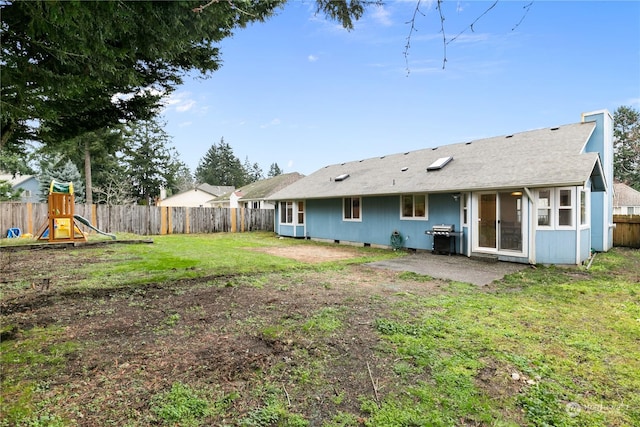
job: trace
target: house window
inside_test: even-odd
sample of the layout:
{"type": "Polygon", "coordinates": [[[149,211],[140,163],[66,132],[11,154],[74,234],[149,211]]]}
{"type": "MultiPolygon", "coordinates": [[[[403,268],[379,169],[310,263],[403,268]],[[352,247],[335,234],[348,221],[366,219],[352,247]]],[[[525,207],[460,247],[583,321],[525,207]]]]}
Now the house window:
{"type": "Polygon", "coordinates": [[[634,213],[634,207],[627,207],[627,215],[633,215],[634,213]]]}
{"type": "Polygon", "coordinates": [[[353,220],[357,221],[361,220],[361,197],[346,197],[343,201],[343,220],[353,220]]]}
{"type": "Polygon", "coordinates": [[[299,224],[304,224],[304,202],[302,201],[298,201],[297,205],[298,215],[298,219],[297,217],[298,223],[299,224]]]}
{"type": "Polygon", "coordinates": [[[22,196],[27,197],[31,197],[32,195],[32,194],[31,190],[24,190],[22,196]]]}
{"type": "MultiPolygon", "coordinates": [[[[575,227],[576,206],[575,205],[574,188],[558,188],[554,189],[542,189],[538,190],[537,210],[538,222],[538,227],[561,228],[570,228],[575,227]]],[[[589,220],[588,214],[587,197],[586,191],[581,191],[580,198],[580,224],[587,224],[589,220]]]]}
{"type": "Polygon", "coordinates": [[[559,189],[558,194],[558,225],[562,227],[569,227],[573,226],[573,204],[572,189],[559,189]]]}
{"type": "Polygon", "coordinates": [[[251,208],[254,209],[259,209],[260,207],[260,202],[258,201],[255,201],[251,202],[251,208]]]}
{"type": "Polygon", "coordinates": [[[426,219],[426,195],[423,194],[419,195],[401,195],[401,219],[426,219]]]}
{"type": "Polygon", "coordinates": [[[551,190],[549,189],[545,189],[543,190],[539,190],[538,195],[538,201],[537,208],[538,214],[538,226],[549,227],[552,225],[551,220],[552,205],[551,190]]]}
{"type": "Polygon", "coordinates": [[[293,222],[293,202],[289,201],[285,202],[281,202],[280,205],[280,223],[283,224],[292,224],[293,222]]]}

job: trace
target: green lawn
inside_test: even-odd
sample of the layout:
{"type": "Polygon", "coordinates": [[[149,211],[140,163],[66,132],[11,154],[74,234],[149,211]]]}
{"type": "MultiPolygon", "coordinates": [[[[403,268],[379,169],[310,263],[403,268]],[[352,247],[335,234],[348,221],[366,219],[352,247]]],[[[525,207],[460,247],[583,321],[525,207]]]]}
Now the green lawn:
{"type": "MultiPolygon", "coordinates": [[[[163,388],[148,379],[149,372],[137,371],[131,374],[131,392],[145,390],[149,396],[124,406],[121,394],[103,408],[117,425],[374,426],[532,425],[537,426],[640,426],[640,251],[615,249],[605,254],[598,254],[590,268],[538,267],[521,271],[485,288],[454,282],[438,281],[432,292],[377,293],[358,286],[370,278],[355,275],[355,265],[400,254],[373,248],[352,248],[355,258],[314,264],[273,256],[255,248],[319,244],[302,240],[278,239],[269,233],[153,237],[154,244],[120,245],[46,252],[60,285],[42,296],[54,307],[78,296],[78,302],[95,301],[80,322],[111,321],[110,314],[141,309],[151,326],[141,329],[133,341],[188,343],[198,334],[211,333],[205,304],[181,307],[179,298],[226,290],[270,297],[230,319],[224,338],[249,335],[282,348],[286,359],[296,359],[295,368],[281,362],[253,371],[242,388],[202,381],[187,371],[171,371],[175,379],[160,377],[163,388]],[[377,387],[351,394],[336,387],[334,345],[349,334],[348,325],[359,325],[377,337],[378,344],[369,348],[349,348],[355,360],[362,354],[374,354],[380,368],[372,374],[368,361],[358,364],[352,376],[377,387]],[[301,314],[289,310],[279,314],[274,295],[279,299],[312,286],[319,303],[301,314]],[[161,292],[152,293],[150,285],[174,295],[176,307],[164,305],[156,311],[155,303],[172,304],[161,292]],[[332,294],[345,291],[337,300],[332,294]]],[[[2,366],[0,426],[43,426],[90,425],[74,415],[84,408],[72,403],[81,397],[95,406],[105,405],[107,394],[87,397],[80,384],[91,382],[90,376],[67,385],[63,379],[72,363],[97,352],[98,338],[83,340],[69,333],[75,326],[58,318],[39,325],[41,307],[7,313],[3,308],[39,300],[29,283],[44,276],[44,272],[25,268],[22,278],[3,283],[0,355],[2,366]]],[[[412,273],[393,273],[393,286],[411,285],[415,289],[435,281],[412,273]]],[[[104,389],[120,380],[109,365],[104,368],[104,389]]],[[[3,274],[19,257],[2,253],[3,274]]]]}

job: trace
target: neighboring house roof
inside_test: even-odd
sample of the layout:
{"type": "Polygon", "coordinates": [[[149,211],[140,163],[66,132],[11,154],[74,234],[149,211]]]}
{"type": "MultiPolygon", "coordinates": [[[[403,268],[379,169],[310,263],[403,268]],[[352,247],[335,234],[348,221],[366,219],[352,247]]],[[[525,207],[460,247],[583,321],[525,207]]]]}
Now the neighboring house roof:
{"type": "Polygon", "coordinates": [[[294,172],[292,173],[283,174],[270,178],[269,178],[254,182],[243,187],[238,190],[240,198],[240,200],[262,200],[267,198],[271,195],[304,177],[304,175],[294,172]]]}
{"type": "Polygon", "coordinates": [[[233,186],[216,186],[205,183],[196,186],[196,189],[203,191],[215,196],[220,196],[226,193],[231,192],[236,188],[233,186]]]}
{"type": "Polygon", "coordinates": [[[327,166],[268,197],[273,200],[340,197],[352,195],[379,195],[418,192],[444,192],[507,188],[581,185],[592,177],[599,190],[604,188],[602,167],[597,153],[585,153],[583,150],[596,125],[593,121],[523,132],[511,135],[490,138],[327,166]],[[439,170],[427,171],[428,167],[442,158],[453,158],[439,170]]]}
{"type": "Polygon", "coordinates": [[[640,206],[640,192],[627,185],[623,183],[614,183],[614,194],[613,203],[615,207],[624,206],[640,206]]]}
{"type": "Polygon", "coordinates": [[[296,172],[282,174],[274,177],[261,180],[251,183],[234,191],[231,191],[215,199],[215,202],[230,201],[231,194],[235,193],[241,201],[256,200],[263,200],[268,199],[270,195],[288,186],[305,176],[296,172]]]}
{"type": "Polygon", "coordinates": [[[29,175],[15,175],[15,176],[11,174],[0,174],[0,181],[6,181],[10,183],[10,184],[14,189],[17,188],[22,184],[30,180],[31,179],[35,179],[35,176],[29,175]]]}
{"type": "Polygon", "coordinates": [[[233,191],[234,187],[232,186],[215,186],[207,184],[199,184],[195,188],[181,192],[161,200],[158,203],[159,206],[199,206],[206,205],[211,199],[216,197],[229,191],[233,191]]]}

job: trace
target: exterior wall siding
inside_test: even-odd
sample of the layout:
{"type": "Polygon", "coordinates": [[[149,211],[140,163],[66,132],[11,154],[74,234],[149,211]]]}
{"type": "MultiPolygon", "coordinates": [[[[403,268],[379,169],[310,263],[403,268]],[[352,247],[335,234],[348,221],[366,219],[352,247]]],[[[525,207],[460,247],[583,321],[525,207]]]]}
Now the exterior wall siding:
{"type": "Polygon", "coordinates": [[[603,166],[606,184],[607,188],[605,192],[593,192],[591,195],[591,244],[593,248],[598,251],[607,251],[612,247],[613,241],[613,144],[612,136],[613,134],[613,124],[612,119],[608,112],[604,111],[585,115],[584,122],[596,122],[596,126],[592,134],[585,147],[585,152],[595,152],[599,154],[603,166]]]}
{"type": "Polygon", "coordinates": [[[536,262],[540,264],[567,264],[571,265],[576,264],[575,256],[576,252],[576,230],[538,230],[536,236],[536,262]]]}
{"type": "MultiPolygon", "coordinates": [[[[400,220],[400,196],[396,196],[362,197],[361,221],[343,221],[343,199],[327,199],[307,200],[306,206],[307,226],[307,236],[313,238],[387,246],[391,245],[391,236],[394,231],[398,231],[403,237],[403,244],[404,248],[432,250],[432,237],[425,234],[434,224],[455,224],[456,230],[461,230],[459,222],[459,201],[455,201],[450,194],[429,194],[428,199],[428,220],[400,220]]],[[[456,251],[460,252],[462,238],[458,238],[456,251]]],[[[285,229],[281,225],[280,230],[286,236],[285,229]]]]}

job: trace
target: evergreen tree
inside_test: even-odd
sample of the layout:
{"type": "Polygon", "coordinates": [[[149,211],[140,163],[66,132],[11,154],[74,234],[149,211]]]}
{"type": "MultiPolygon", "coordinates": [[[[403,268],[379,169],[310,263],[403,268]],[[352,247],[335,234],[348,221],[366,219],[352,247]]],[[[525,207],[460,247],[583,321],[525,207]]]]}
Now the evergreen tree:
{"type": "MultiPolygon", "coordinates": [[[[126,121],[150,119],[156,115],[162,93],[171,93],[191,71],[207,75],[220,67],[220,42],[248,23],[265,21],[280,7],[284,5],[285,0],[219,1],[167,1],[155,2],[93,1],[53,2],[45,0],[20,1],[6,0],[0,2],[2,59],[2,82],[0,119],[1,129],[0,148],[6,147],[14,152],[24,152],[24,144],[31,139],[53,144],[126,121]],[[113,102],[118,94],[130,94],[113,102]]],[[[353,29],[353,21],[361,17],[369,0],[316,0],[317,10],[349,29],[353,29]]]]}
{"type": "Polygon", "coordinates": [[[13,190],[10,182],[4,180],[0,180],[0,201],[19,201],[21,197],[21,193],[23,192],[23,189],[19,189],[13,190]]]}
{"type": "Polygon", "coordinates": [[[621,106],[614,112],[614,178],[640,191],[640,112],[632,107],[625,106],[621,106]]]}
{"type": "Polygon", "coordinates": [[[41,201],[47,202],[51,183],[54,180],[60,183],[72,183],[74,188],[75,203],[84,203],[85,199],[83,180],[79,171],[75,164],[70,160],[58,155],[52,157],[43,159],[40,164],[40,173],[38,177],[41,191],[41,201]]]}
{"type": "Polygon", "coordinates": [[[247,156],[243,165],[245,173],[245,181],[243,185],[246,185],[250,183],[258,181],[264,178],[264,175],[262,170],[258,163],[251,164],[249,160],[248,156],[247,156]]]}
{"type": "Polygon", "coordinates": [[[172,178],[173,167],[175,160],[173,156],[173,152],[169,146],[170,142],[170,137],[164,130],[161,124],[156,121],[150,120],[135,123],[128,126],[124,137],[127,142],[124,152],[124,160],[129,181],[126,185],[130,186],[132,197],[140,204],[153,204],[160,193],[160,188],[166,188],[172,178]]]}
{"type": "Polygon", "coordinates": [[[246,181],[245,171],[240,161],[234,154],[230,145],[221,138],[220,142],[211,146],[205,155],[200,161],[195,173],[197,182],[213,185],[229,186],[240,187],[244,185],[246,181]]]}
{"type": "Polygon", "coordinates": [[[283,174],[284,172],[278,165],[277,163],[272,163],[269,170],[268,175],[269,178],[277,176],[283,174]]]}
{"type": "Polygon", "coordinates": [[[183,162],[179,160],[175,160],[171,166],[172,172],[169,178],[167,190],[167,196],[172,195],[192,189],[194,186],[194,181],[193,176],[188,166],[183,162]]]}

